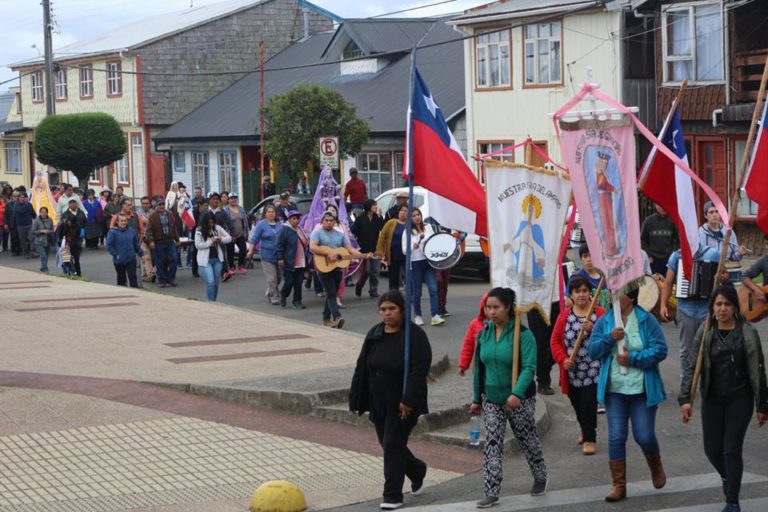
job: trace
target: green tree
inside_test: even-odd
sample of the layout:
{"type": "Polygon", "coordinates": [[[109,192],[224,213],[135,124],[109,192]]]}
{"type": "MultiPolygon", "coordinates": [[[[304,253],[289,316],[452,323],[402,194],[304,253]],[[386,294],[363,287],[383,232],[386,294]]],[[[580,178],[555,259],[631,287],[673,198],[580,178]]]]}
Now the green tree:
{"type": "Polygon", "coordinates": [[[112,116],[102,113],[81,113],[49,116],[42,121],[35,130],[35,149],[37,160],[44,164],[60,169],[73,172],[78,179],[82,188],[87,187],[88,176],[96,169],[110,164],[122,158],[126,150],[125,136],[118,123],[112,116]]]}
{"type": "Polygon", "coordinates": [[[368,123],[356,116],[356,108],[338,92],[327,87],[315,84],[302,84],[285,93],[271,97],[264,109],[266,135],[265,151],[281,171],[287,172],[290,177],[296,179],[303,171],[310,160],[317,162],[319,155],[318,139],[324,136],[339,136],[339,151],[342,158],[356,154],[368,138],[368,123]]]}

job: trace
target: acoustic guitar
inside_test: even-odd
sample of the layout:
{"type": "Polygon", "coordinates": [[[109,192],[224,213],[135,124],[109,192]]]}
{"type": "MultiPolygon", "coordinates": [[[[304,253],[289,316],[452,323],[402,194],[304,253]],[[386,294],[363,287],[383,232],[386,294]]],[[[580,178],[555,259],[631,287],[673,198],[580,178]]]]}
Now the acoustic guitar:
{"type": "Polygon", "coordinates": [[[353,259],[365,259],[360,257],[351,255],[351,254],[344,246],[339,248],[330,250],[331,254],[325,256],[317,254],[313,256],[313,260],[315,268],[318,272],[327,273],[332,271],[335,269],[342,269],[347,268],[353,259]]]}
{"type": "MultiPolygon", "coordinates": [[[[752,323],[757,322],[764,318],[768,313],[768,302],[756,301],[753,296],[749,287],[745,286],[741,286],[738,291],[739,302],[741,313],[745,318],[748,321],[752,323]]],[[[768,285],[759,287],[764,294],[768,294],[768,285]]]]}

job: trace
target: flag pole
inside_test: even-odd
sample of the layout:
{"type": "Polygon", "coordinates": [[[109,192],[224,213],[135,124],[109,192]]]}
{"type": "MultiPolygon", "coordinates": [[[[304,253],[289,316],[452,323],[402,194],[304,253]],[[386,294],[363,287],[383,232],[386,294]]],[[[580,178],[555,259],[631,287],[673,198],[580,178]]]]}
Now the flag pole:
{"type": "MultiPolygon", "coordinates": [[[[673,116],[676,109],[682,107],[682,102],[683,96],[688,84],[688,80],[684,80],[681,84],[677,95],[674,99],[658,137],[660,141],[665,137],[673,116]]],[[[641,170],[640,177],[638,181],[638,187],[641,191],[646,181],[649,170],[655,159],[656,151],[651,151],[646,160],[641,170]]]]}
{"type": "MultiPolygon", "coordinates": [[[[738,203],[741,189],[744,185],[745,177],[757,131],[757,125],[759,118],[763,111],[761,104],[765,99],[766,85],[768,81],[768,58],[767,56],[762,76],[759,90],[751,122],[750,128],[739,171],[739,177],[737,185],[732,193],[728,207],[729,221],[732,225],[727,228],[724,238],[715,278],[715,286],[721,283],[721,276],[730,245],[734,215],[738,210],[738,203]]],[[[704,344],[702,341],[699,348],[690,389],[690,404],[693,406],[703,364],[704,344]]],[[[712,317],[708,314],[706,319],[704,333],[711,329],[712,317]]]]}
{"type": "Polygon", "coordinates": [[[407,137],[407,165],[408,187],[408,211],[406,223],[406,244],[405,287],[406,307],[404,337],[404,362],[403,385],[403,396],[407,392],[410,363],[410,353],[412,306],[411,282],[412,278],[411,268],[412,254],[412,214],[414,206],[413,153],[414,146],[413,141],[413,121],[411,112],[415,87],[416,73],[416,47],[414,46],[411,52],[410,78],[407,137]]]}

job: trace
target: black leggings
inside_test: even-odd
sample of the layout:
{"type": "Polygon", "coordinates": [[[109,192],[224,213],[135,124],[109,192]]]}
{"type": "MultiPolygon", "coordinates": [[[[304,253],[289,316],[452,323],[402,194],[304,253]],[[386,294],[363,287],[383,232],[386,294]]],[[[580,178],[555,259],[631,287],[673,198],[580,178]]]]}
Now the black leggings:
{"type": "Polygon", "coordinates": [[[754,406],[754,398],[751,394],[743,397],[728,399],[717,399],[705,398],[702,402],[701,412],[702,418],[704,450],[709,461],[725,481],[725,495],[727,503],[738,503],[743,470],[742,450],[747,428],[752,417],[754,406]]]}
{"type": "Polygon", "coordinates": [[[584,387],[576,387],[570,386],[568,396],[574,410],[583,435],[583,441],[588,442],[596,442],[597,413],[597,384],[592,384],[584,387]]]}
{"type": "Polygon", "coordinates": [[[233,238],[233,242],[227,245],[227,256],[228,266],[231,270],[235,268],[235,246],[237,246],[239,252],[237,253],[238,267],[244,267],[246,254],[247,250],[245,237],[240,237],[238,238],[233,238]]]}
{"type": "Polygon", "coordinates": [[[394,259],[389,262],[388,276],[389,280],[389,290],[395,290],[399,289],[401,283],[400,279],[401,275],[401,270],[404,270],[405,264],[405,260],[398,260],[394,259]]]}

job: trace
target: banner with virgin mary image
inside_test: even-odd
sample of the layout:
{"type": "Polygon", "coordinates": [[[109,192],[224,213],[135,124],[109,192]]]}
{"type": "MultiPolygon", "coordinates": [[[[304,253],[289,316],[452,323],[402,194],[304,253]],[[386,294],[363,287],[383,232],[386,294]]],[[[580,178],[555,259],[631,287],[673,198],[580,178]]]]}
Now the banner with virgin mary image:
{"type": "Polygon", "coordinates": [[[525,312],[537,307],[547,323],[558,272],[558,261],[567,211],[571,196],[571,186],[567,173],[510,162],[486,161],[486,183],[488,210],[488,224],[492,286],[510,287],[515,291],[518,311],[525,312]]]}
{"type": "Polygon", "coordinates": [[[635,142],[631,118],[625,117],[621,119],[582,119],[573,122],[559,121],[561,146],[564,160],[571,175],[574,197],[580,216],[582,227],[594,265],[605,272],[607,289],[617,290],[643,275],[636,178],[635,142]]]}

